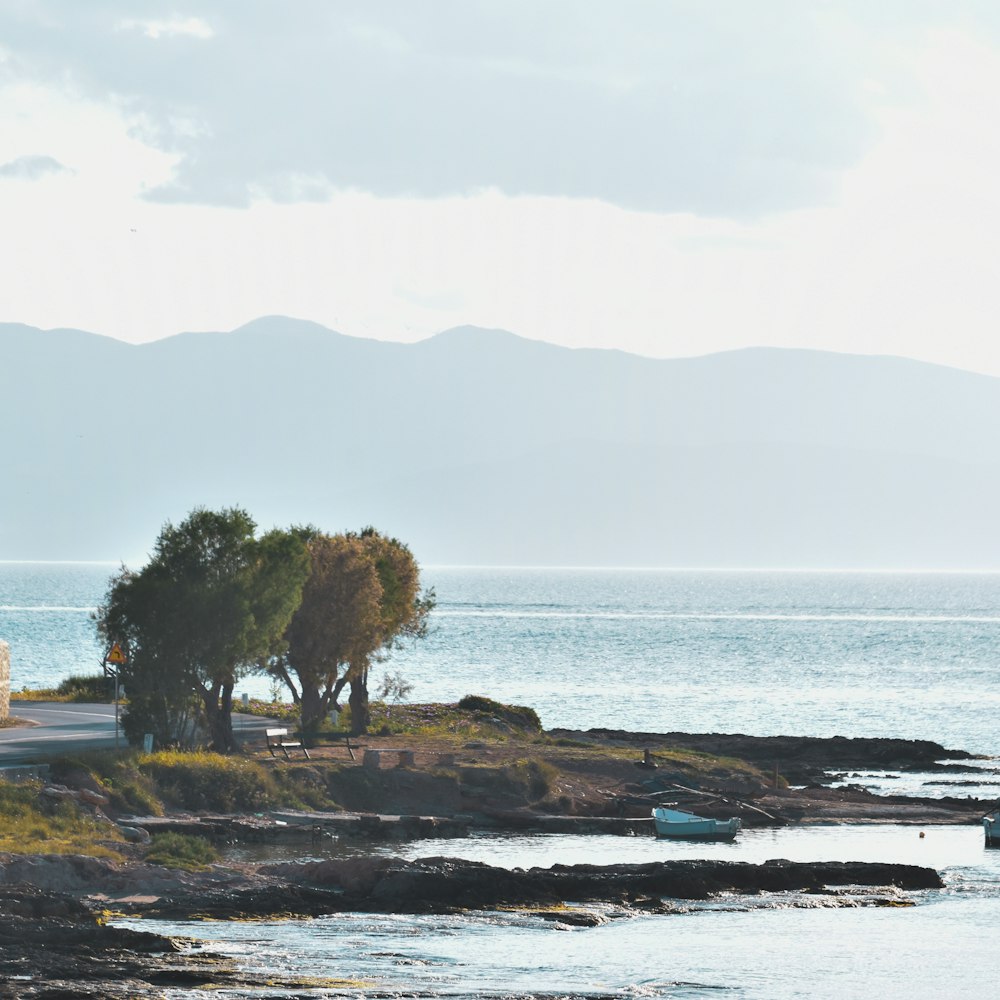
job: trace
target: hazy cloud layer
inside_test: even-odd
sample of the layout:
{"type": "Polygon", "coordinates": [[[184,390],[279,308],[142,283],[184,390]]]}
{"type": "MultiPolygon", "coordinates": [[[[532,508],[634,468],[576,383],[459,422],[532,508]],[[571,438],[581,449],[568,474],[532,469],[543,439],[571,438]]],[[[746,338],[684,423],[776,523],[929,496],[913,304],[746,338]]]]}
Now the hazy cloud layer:
{"type": "Polygon", "coordinates": [[[27,180],[36,180],[48,175],[67,171],[66,167],[53,157],[45,155],[27,155],[18,157],[0,165],[0,178],[9,178],[27,180]]]}
{"type": "MultiPolygon", "coordinates": [[[[175,8],[129,2],[50,0],[0,11],[0,35],[13,56],[0,63],[0,77],[70,85],[90,97],[124,105],[144,142],[180,155],[174,180],[147,193],[158,201],[245,205],[256,196],[278,201],[325,200],[333,189],[359,189],[381,195],[440,196],[496,188],[506,193],[596,198],[644,210],[747,216],[826,202],[835,195],[838,173],[858,160],[876,137],[871,101],[906,102],[911,84],[904,69],[885,61],[885,35],[931,28],[942,5],[826,3],[795,0],[696,2],[692,0],[560,0],[487,3],[470,0],[347,2],[308,0],[281,6],[261,0],[194,2],[175,8]]],[[[989,8],[971,4],[963,16],[977,21],[994,17],[989,8]]]]}

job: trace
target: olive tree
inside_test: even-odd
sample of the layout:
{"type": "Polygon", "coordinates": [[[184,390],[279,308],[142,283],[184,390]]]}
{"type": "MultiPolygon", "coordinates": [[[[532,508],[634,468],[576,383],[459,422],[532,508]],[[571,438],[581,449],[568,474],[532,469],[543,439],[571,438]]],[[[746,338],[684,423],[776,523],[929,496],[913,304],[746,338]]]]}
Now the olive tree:
{"type": "Polygon", "coordinates": [[[267,669],[285,682],[299,708],[304,730],[314,729],[335,704],[334,688],[346,667],[360,658],[378,619],[382,588],[375,565],[357,536],[315,534],[307,543],[311,568],[303,588],[301,602],[286,630],[286,651],[272,660],[267,669]]]}
{"type": "Polygon", "coordinates": [[[421,592],[419,566],[407,546],[368,527],[359,534],[315,535],[309,540],[310,573],[303,589],[302,601],[286,631],[287,651],[270,661],[269,670],[284,680],[300,707],[304,728],[313,728],[333,706],[339,708],[338,696],[349,683],[352,732],[365,733],[368,725],[368,675],[371,664],[384,660],[392,649],[405,640],[426,635],[430,611],[434,605],[434,591],[421,592]]]}
{"type": "Polygon", "coordinates": [[[212,748],[229,752],[234,746],[231,715],[233,690],[238,680],[265,658],[278,653],[284,645],[284,633],[299,603],[310,562],[300,533],[274,530],[257,539],[254,522],[244,510],[234,508],[215,511],[197,508],[179,525],[165,524],[148,564],[138,572],[124,568],[110,582],[108,593],[96,616],[98,631],[105,641],[125,642],[129,661],[121,671],[129,699],[124,725],[130,740],[144,731],[153,731],[161,742],[191,742],[196,714],[205,725],[212,748]]]}

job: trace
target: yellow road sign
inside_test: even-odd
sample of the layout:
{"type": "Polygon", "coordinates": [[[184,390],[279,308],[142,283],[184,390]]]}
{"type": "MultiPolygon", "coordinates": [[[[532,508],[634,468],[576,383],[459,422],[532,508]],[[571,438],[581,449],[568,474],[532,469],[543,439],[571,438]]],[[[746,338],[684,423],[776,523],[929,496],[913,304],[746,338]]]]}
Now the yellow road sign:
{"type": "Polygon", "coordinates": [[[115,642],[108,653],[106,659],[109,664],[121,665],[127,663],[127,657],[119,643],[115,642]]]}

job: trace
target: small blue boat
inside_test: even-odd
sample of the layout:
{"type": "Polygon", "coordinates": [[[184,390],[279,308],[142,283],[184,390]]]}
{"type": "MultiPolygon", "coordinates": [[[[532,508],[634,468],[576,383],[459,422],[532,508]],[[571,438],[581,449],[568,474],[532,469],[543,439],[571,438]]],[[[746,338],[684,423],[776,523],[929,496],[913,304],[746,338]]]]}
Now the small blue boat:
{"type": "Polygon", "coordinates": [[[700,817],[694,814],[681,810],[660,807],[651,811],[657,837],[682,839],[733,840],[741,827],[741,821],[737,816],[726,820],[719,820],[700,817]]]}

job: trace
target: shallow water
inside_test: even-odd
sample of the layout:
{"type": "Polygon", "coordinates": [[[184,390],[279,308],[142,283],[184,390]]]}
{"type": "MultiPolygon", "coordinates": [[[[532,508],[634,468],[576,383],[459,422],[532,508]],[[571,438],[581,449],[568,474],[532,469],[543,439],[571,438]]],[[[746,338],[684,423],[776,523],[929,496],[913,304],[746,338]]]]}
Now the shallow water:
{"type": "MultiPolygon", "coordinates": [[[[712,857],[754,862],[770,859],[892,861],[933,866],[944,872],[946,889],[907,894],[916,906],[885,908],[833,906],[831,898],[793,894],[726,896],[708,903],[684,903],[677,914],[612,919],[601,927],[583,929],[551,924],[529,915],[488,913],[457,916],[336,915],[315,920],[228,925],[157,922],[157,930],[215,941],[243,967],[261,971],[283,970],[368,980],[370,991],[452,998],[538,996],[775,998],[830,997],[944,998],[978,994],[995,971],[995,925],[1000,916],[1000,851],[987,851],[979,828],[941,826],[898,826],[838,826],[744,831],[734,844],[689,844],[636,837],[546,835],[510,837],[486,836],[378,847],[375,851],[413,858],[443,854],[508,867],[578,863],[637,862],[671,858],[712,857]]],[[[339,851],[334,843],[302,853],[320,858],[339,851]]]]}
{"type": "Polygon", "coordinates": [[[896,795],[917,796],[925,798],[973,798],[993,802],[1000,799],[1000,769],[996,765],[998,761],[974,761],[970,762],[953,762],[962,769],[950,772],[934,771],[909,771],[865,770],[848,772],[830,783],[834,787],[856,785],[880,795],[896,795]]]}
{"type": "MultiPolygon", "coordinates": [[[[486,836],[369,847],[369,852],[415,858],[446,854],[510,868],[582,863],[621,863],[701,857],[757,862],[779,857],[795,861],[886,861],[931,866],[943,872],[946,889],[906,894],[917,905],[899,908],[844,907],[829,897],[794,894],[730,895],[705,903],[681,903],[676,914],[612,919],[601,927],[583,929],[551,924],[529,915],[492,913],[455,916],[337,915],[316,920],[247,924],[157,923],[157,930],[219,942],[223,950],[249,969],[309,970],[312,975],[365,978],[371,991],[449,998],[537,996],[784,998],[861,996],[934,998],[978,995],[994,973],[995,925],[1000,916],[1000,851],[986,850],[979,827],[853,825],[743,831],[734,844],[689,844],[646,837],[544,835],[510,837],[486,836]]],[[[301,851],[299,856],[318,858],[365,851],[364,845],[331,843],[301,851]]],[[[288,850],[257,848],[237,855],[258,860],[288,858],[288,850]]]]}
{"type": "Polygon", "coordinates": [[[1000,850],[985,850],[981,826],[852,824],[848,825],[820,825],[742,830],[734,842],[681,841],[642,836],[551,834],[515,835],[481,834],[460,838],[418,840],[413,842],[372,844],[352,839],[331,838],[302,845],[242,845],[227,849],[227,859],[262,863],[292,859],[307,860],[364,855],[397,856],[408,860],[436,856],[455,857],[510,869],[569,864],[639,863],[692,858],[708,858],[755,863],[777,858],[798,861],[853,861],[903,863],[945,869],[993,873],[1000,883],[1000,850]]]}

